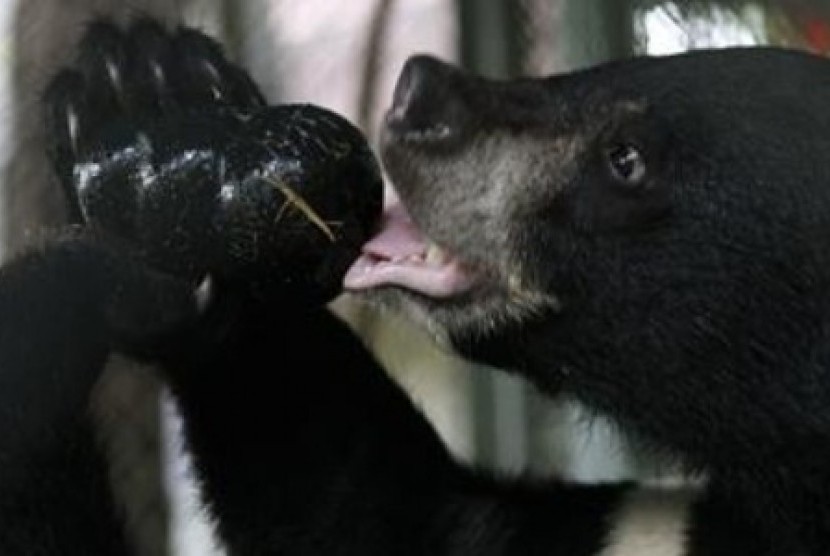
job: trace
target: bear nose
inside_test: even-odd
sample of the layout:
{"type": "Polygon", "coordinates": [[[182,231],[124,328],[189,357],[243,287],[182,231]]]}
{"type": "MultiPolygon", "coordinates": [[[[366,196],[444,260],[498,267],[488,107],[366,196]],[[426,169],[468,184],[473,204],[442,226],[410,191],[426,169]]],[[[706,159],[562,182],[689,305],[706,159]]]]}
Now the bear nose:
{"type": "Polygon", "coordinates": [[[428,139],[439,139],[458,131],[464,120],[465,107],[457,86],[460,78],[460,70],[433,57],[425,55],[417,55],[407,60],[398,79],[393,96],[393,104],[386,116],[386,124],[396,132],[428,139]]]}

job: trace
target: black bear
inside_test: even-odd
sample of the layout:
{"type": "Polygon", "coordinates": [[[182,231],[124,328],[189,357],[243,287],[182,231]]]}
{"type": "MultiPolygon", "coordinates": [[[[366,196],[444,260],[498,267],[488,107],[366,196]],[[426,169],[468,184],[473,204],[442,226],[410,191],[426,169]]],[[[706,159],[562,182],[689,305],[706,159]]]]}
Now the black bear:
{"type": "Polygon", "coordinates": [[[689,554],[822,554],[830,550],[830,268],[830,168],[823,153],[830,147],[830,113],[823,107],[830,82],[830,64],[823,58],[777,49],[735,49],[614,63],[572,75],[496,83],[469,75],[429,57],[415,57],[405,66],[383,128],[382,158],[403,204],[390,210],[384,226],[345,278],[351,289],[384,289],[377,296],[418,316],[465,355],[522,373],[547,393],[569,395],[607,415],[644,442],[708,477],[707,495],[697,504],[689,530],[689,554]],[[744,539],[730,550],[715,547],[714,520],[753,533],[757,546],[744,539]],[[437,251],[424,261],[410,255],[437,251]]]}
{"type": "Polygon", "coordinates": [[[830,276],[830,168],[822,158],[830,142],[830,113],[823,103],[830,86],[830,63],[814,56],[769,49],[735,50],[621,62],[566,76],[493,83],[429,58],[416,56],[405,67],[384,125],[383,160],[401,199],[381,217],[378,169],[358,132],[335,115],[312,106],[268,107],[253,83],[204,36],[184,29],[170,33],[145,20],[123,31],[103,21],[90,27],[76,67],[56,77],[46,99],[53,160],[81,225],[15,259],[0,271],[0,548],[3,554],[129,554],[87,411],[87,399],[105,359],[113,349],[156,362],[181,406],[207,505],[232,555],[727,555],[823,554],[830,543],[830,511],[824,505],[830,477],[828,280],[830,276]],[[345,325],[324,308],[342,280],[345,287],[413,314],[464,355],[521,372],[547,392],[572,396],[613,418],[644,441],[708,475],[705,493],[663,531],[640,531],[616,520],[640,491],[629,484],[588,486],[492,477],[455,463],[429,426],[345,325]]]}

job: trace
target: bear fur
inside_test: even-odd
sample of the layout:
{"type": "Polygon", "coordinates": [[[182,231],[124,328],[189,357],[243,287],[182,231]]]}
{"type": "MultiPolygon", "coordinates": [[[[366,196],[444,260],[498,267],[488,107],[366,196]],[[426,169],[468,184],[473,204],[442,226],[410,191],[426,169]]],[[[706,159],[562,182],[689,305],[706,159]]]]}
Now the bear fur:
{"type": "MultiPolygon", "coordinates": [[[[382,157],[400,198],[344,277],[346,288],[413,315],[465,356],[517,371],[551,394],[572,396],[709,479],[705,492],[689,509],[676,552],[693,556],[822,554],[830,543],[830,511],[825,503],[830,482],[830,405],[828,314],[830,275],[830,166],[824,159],[830,145],[830,63],[815,56],[773,49],[739,49],[614,63],[571,75],[503,82],[489,82],[427,57],[414,57],[403,70],[384,128],[382,157]]],[[[0,548],[3,554],[129,554],[86,406],[107,354],[120,351],[157,363],[180,405],[207,506],[231,554],[358,555],[564,555],[621,554],[614,518],[637,487],[626,484],[589,486],[493,477],[456,463],[423,418],[352,333],[315,297],[246,288],[244,280],[199,283],[148,262],[154,260],[108,226],[74,229],[16,258],[0,270],[0,548]]],[[[231,66],[212,85],[234,84],[240,74],[231,66]]],[[[108,88],[119,71],[94,73],[108,88]]],[[[206,92],[196,81],[193,96],[202,99],[206,92]]],[[[169,148],[180,148],[174,127],[169,148]]]]}

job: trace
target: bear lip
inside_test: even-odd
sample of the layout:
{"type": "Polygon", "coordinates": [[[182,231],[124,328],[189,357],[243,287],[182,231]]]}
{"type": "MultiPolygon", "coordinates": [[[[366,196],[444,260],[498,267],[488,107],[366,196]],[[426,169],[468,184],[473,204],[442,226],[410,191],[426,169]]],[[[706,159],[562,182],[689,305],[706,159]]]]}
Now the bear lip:
{"type": "Polygon", "coordinates": [[[363,245],[361,254],[346,272],[343,282],[345,289],[354,291],[365,290],[383,286],[399,286],[436,299],[446,299],[460,295],[470,290],[476,283],[475,274],[456,257],[431,242],[413,222],[405,208],[392,191],[387,187],[385,198],[385,207],[379,232],[363,245]]]}

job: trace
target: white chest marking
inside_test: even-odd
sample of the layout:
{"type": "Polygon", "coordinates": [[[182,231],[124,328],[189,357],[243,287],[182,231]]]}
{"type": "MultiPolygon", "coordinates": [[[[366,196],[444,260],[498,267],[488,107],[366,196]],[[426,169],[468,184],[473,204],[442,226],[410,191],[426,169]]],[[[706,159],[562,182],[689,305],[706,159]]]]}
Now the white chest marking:
{"type": "Polygon", "coordinates": [[[628,495],[614,516],[607,546],[600,552],[599,556],[681,556],[685,555],[686,537],[690,506],[698,493],[695,489],[675,489],[643,488],[635,491],[628,495]]]}

